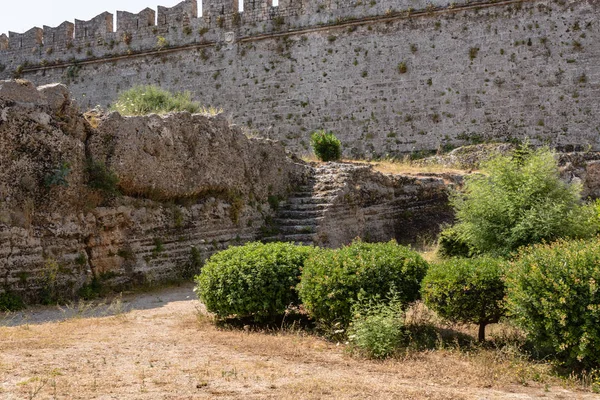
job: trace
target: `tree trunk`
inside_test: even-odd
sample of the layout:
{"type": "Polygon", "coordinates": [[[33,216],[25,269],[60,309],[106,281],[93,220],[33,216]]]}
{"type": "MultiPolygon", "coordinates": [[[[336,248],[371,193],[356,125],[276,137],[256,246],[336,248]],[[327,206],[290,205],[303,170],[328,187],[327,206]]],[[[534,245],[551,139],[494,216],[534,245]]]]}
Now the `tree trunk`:
{"type": "Polygon", "coordinates": [[[486,323],[481,323],[479,326],[478,341],[480,342],[484,342],[485,340],[485,331],[486,323]]]}

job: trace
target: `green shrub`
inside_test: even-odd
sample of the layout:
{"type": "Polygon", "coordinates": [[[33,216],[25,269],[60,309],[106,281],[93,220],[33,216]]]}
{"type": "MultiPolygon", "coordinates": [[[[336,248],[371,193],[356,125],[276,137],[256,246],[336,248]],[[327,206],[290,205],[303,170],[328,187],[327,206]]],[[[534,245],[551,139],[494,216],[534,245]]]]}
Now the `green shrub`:
{"type": "Polygon", "coordinates": [[[596,233],[598,228],[598,219],[593,207],[581,204],[579,185],[565,183],[560,177],[555,154],[546,148],[534,150],[525,147],[524,151],[518,151],[509,156],[496,156],[483,165],[484,174],[477,174],[466,177],[464,191],[453,195],[451,201],[456,210],[457,228],[462,239],[467,242],[472,250],[477,253],[494,253],[506,255],[521,246],[553,240],[564,237],[588,237],[596,233]]]}
{"type": "Polygon", "coordinates": [[[45,177],[44,182],[45,187],[49,188],[53,186],[59,186],[68,187],[69,185],[67,178],[70,173],[71,173],[71,169],[68,163],[62,163],[55,168],[45,177]]]}
{"type": "Polygon", "coordinates": [[[448,226],[441,231],[438,240],[438,249],[437,251],[440,256],[444,258],[451,257],[469,257],[471,253],[468,243],[462,238],[456,226],[448,226]]]}
{"type": "Polygon", "coordinates": [[[306,259],[313,251],[312,247],[295,245],[287,243],[274,243],[264,244],[256,242],[237,247],[233,247],[213,255],[206,263],[196,278],[198,296],[208,310],[221,318],[232,316],[240,318],[250,317],[257,321],[283,314],[290,304],[299,304],[295,287],[299,282],[300,269],[306,259]]]}
{"type": "Polygon", "coordinates": [[[387,302],[381,302],[376,299],[360,300],[353,306],[353,316],[348,331],[348,340],[352,350],[360,353],[370,358],[381,359],[386,358],[394,354],[403,343],[406,337],[404,326],[404,304],[395,297],[397,296],[393,295],[387,302]]]}
{"type": "Polygon", "coordinates": [[[0,294],[0,312],[8,312],[17,311],[23,309],[25,305],[21,297],[14,293],[10,291],[6,291],[0,294]]]}
{"type": "Polygon", "coordinates": [[[118,188],[119,179],[118,176],[103,163],[88,159],[86,166],[86,170],[88,177],[88,186],[99,191],[107,198],[112,198],[120,195],[121,194],[118,188]]]}
{"type": "Polygon", "coordinates": [[[590,240],[560,241],[552,244],[538,245],[522,250],[517,260],[512,263],[507,274],[508,302],[509,311],[516,321],[527,332],[532,343],[540,353],[553,354],[567,366],[578,368],[600,368],[600,286],[600,240],[590,240]]]}
{"type": "Polygon", "coordinates": [[[333,133],[320,130],[311,134],[311,145],[317,157],[322,161],[335,161],[341,159],[341,142],[333,133]]]}
{"type": "Polygon", "coordinates": [[[505,260],[488,257],[480,257],[476,258],[455,258],[436,264],[431,265],[422,285],[422,294],[425,304],[436,312],[442,317],[454,322],[479,324],[479,341],[485,341],[485,326],[491,323],[497,323],[505,313],[505,285],[502,279],[505,260]]]}
{"type": "Polygon", "coordinates": [[[193,113],[218,114],[220,110],[203,108],[199,103],[191,101],[191,94],[188,92],[173,94],[158,87],[157,86],[137,86],[125,91],[120,94],[118,100],[111,108],[123,115],[129,116],[140,115],[146,115],[151,113],[164,114],[171,112],[186,111],[193,113]]]}
{"type": "Polygon", "coordinates": [[[378,296],[382,298],[392,290],[397,291],[397,299],[404,306],[418,298],[420,285],[427,269],[427,263],[419,254],[406,247],[400,246],[394,241],[386,243],[366,243],[356,241],[350,245],[336,250],[328,249],[319,250],[305,262],[299,287],[299,293],[303,304],[314,319],[330,324],[337,324],[346,327],[352,318],[351,308],[360,293],[367,298],[378,296]]]}

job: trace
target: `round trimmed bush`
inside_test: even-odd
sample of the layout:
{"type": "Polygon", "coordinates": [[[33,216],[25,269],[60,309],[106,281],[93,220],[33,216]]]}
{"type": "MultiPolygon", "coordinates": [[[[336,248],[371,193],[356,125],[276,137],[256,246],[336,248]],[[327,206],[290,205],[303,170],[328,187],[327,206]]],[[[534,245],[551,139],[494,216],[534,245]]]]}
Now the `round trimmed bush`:
{"type": "Polygon", "coordinates": [[[311,136],[311,145],[317,157],[322,161],[335,161],[341,159],[341,142],[333,133],[322,130],[314,132],[311,136]]]}
{"type": "Polygon", "coordinates": [[[206,263],[196,278],[198,296],[208,310],[221,318],[233,316],[239,318],[252,317],[256,322],[283,314],[290,304],[298,304],[298,296],[295,288],[299,281],[300,269],[308,255],[313,252],[313,248],[308,246],[298,246],[288,243],[273,243],[265,244],[254,242],[243,246],[233,247],[213,255],[206,263]]]}
{"type": "Polygon", "coordinates": [[[303,304],[314,319],[331,324],[337,323],[346,327],[352,318],[351,308],[358,298],[360,292],[362,298],[377,297],[384,298],[391,292],[396,293],[397,301],[405,306],[419,297],[420,284],[427,270],[427,262],[416,252],[393,241],[386,243],[366,243],[356,241],[350,245],[339,249],[323,249],[316,252],[306,260],[298,289],[303,304]]]}
{"type": "Polygon", "coordinates": [[[589,240],[561,241],[547,245],[538,245],[522,250],[517,260],[512,263],[507,274],[508,302],[509,310],[519,324],[527,333],[532,343],[541,354],[553,355],[566,366],[573,368],[582,368],[591,369],[600,367],[600,298],[600,240],[589,240]]]}
{"type": "Polygon", "coordinates": [[[453,322],[470,323],[479,325],[479,341],[485,341],[485,326],[491,323],[497,323],[505,313],[505,285],[502,279],[506,261],[500,259],[488,257],[479,257],[477,258],[455,258],[436,264],[431,265],[422,285],[422,294],[425,304],[437,312],[440,316],[453,322]]]}

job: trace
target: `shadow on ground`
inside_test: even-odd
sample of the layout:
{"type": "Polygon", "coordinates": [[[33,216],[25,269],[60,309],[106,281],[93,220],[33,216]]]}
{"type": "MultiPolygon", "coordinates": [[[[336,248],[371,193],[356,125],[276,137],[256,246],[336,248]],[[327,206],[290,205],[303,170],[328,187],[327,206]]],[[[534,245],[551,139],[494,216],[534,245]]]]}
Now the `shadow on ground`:
{"type": "Polygon", "coordinates": [[[197,301],[197,297],[193,291],[194,283],[183,283],[176,286],[158,288],[144,292],[126,292],[99,300],[87,301],[82,300],[61,305],[45,306],[34,306],[21,311],[0,313],[0,326],[11,327],[42,324],[52,322],[58,322],[74,318],[98,318],[117,315],[136,310],[144,310],[160,308],[172,302],[189,301],[197,301]]]}

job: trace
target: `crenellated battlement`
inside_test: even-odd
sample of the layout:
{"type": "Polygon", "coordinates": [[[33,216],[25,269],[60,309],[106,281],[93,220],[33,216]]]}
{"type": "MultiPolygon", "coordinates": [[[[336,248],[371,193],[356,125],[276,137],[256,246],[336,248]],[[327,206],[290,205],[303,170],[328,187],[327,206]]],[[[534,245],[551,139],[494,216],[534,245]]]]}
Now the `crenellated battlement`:
{"type": "Polygon", "coordinates": [[[535,144],[544,143],[566,149],[586,145],[600,151],[600,131],[595,116],[600,104],[596,94],[600,79],[594,67],[600,62],[600,2],[587,0],[375,0],[263,0],[202,0],[186,0],[173,7],[147,8],[136,14],[118,11],[116,27],[112,27],[112,14],[106,12],[89,21],[66,22],[57,27],[35,28],[23,34],[0,35],[0,78],[23,77],[41,85],[59,81],[68,85],[80,107],[110,106],[123,91],[136,85],[155,85],[176,92],[189,91],[196,101],[229,110],[232,121],[253,131],[284,142],[293,151],[307,151],[311,132],[322,128],[339,133],[345,155],[357,157],[380,157],[426,153],[469,143],[528,139],[535,144]]]}
{"type": "Polygon", "coordinates": [[[108,33],[113,33],[113,13],[105,12],[88,21],[75,20],[75,39],[79,39],[79,40],[91,38],[102,38],[108,33]]]}
{"type": "Polygon", "coordinates": [[[0,51],[3,50],[8,50],[9,46],[9,40],[7,35],[5,34],[0,34],[0,51]]]}
{"type": "Polygon", "coordinates": [[[196,0],[186,0],[171,8],[158,6],[158,16],[157,25],[166,25],[175,27],[183,25],[188,26],[192,20],[198,18],[198,8],[196,0]]]}
{"type": "Polygon", "coordinates": [[[60,47],[66,48],[73,42],[74,36],[75,26],[72,22],[65,21],[57,27],[53,28],[54,27],[44,26],[43,29],[43,42],[45,46],[60,47]]]}
{"type": "MultiPolygon", "coordinates": [[[[379,0],[375,1],[353,0],[202,0],[202,12],[199,16],[198,0],[186,0],[172,7],[157,6],[157,12],[148,7],[136,14],[118,10],[116,32],[113,25],[113,13],[105,12],[88,21],[65,22],[57,27],[34,28],[24,33],[9,32],[9,36],[0,35],[0,64],[5,65],[3,77],[7,77],[18,68],[50,67],[54,65],[113,57],[188,45],[236,40],[241,38],[335,24],[342,22],[417,10],[430,10],[436,8],[453,7],[458,3],[447,0],[379,0]]],[[[464,5],[470,0],[461,0],[464,5]]]]}
{"type": "Polygon", "coordinates": [[[117,32],[133,32],[143,28],[151,27],[155,25],[156,19],[156,12],[150,8],[147,8],[136,14],[131,13],[123,11],[117,11],[117,32]]]}
{"type": "Polygon", "coordinates": [[[13,32],[9,32],[9,38],[8,45],[11,50],[15,49],[29,51],[43,44],[43,31],[40,27],[35,27],[22,34],[13,32]]]}

